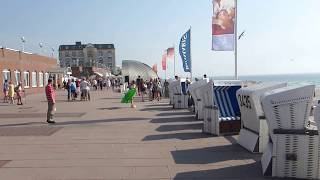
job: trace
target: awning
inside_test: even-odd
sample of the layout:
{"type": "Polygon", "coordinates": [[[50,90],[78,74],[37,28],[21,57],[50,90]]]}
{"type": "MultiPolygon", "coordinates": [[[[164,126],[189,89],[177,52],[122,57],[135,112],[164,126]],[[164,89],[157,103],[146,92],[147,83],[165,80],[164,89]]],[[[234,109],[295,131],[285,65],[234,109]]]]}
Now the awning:
{"type": "Polygon", "coordinates": [[[103,74],[102,74],[98,72],[92,72],[95,74],[101,77],[103,77],[103,74]]]}

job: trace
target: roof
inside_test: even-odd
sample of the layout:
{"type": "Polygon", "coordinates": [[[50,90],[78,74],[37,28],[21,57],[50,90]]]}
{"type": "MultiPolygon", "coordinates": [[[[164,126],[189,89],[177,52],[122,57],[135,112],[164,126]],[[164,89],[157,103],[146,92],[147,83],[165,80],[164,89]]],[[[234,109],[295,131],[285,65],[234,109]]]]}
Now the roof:
{"type": "Polygon", "coordinates": [[[134,60],[123,60],[122,63],[122,76],[129,76],[129,80],[136,80],[138,77],[139,76],[145,80],[149,80],[150,78],[154,79],[159,77],[158,76],[151,67],[144,63],[134,60]]]}
{"type": "Polygon", "coordinates": [[[95,48],[100,49],[114,49],[114,44],[92,44],[88,43],[90,44],[82,44],[66,45],[60,45],[59,47],[59,51],[68,50],[80,50],[84,49],[87,45],[93,45],[95,48]]]}

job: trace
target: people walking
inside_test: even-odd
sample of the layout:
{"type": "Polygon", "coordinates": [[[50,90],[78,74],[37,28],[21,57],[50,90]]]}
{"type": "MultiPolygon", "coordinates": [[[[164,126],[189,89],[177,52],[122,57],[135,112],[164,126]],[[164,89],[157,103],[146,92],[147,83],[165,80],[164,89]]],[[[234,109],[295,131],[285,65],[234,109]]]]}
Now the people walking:
{"type": "Polygon", "coordinates": [[[8,92],[10,103],[13,104],[14,102],[14,94],[16,93],[14,91],[15,87],[14,89],[14,85],[11,80],[9,83],[9,88],[8,92]]]}
{"type": "Polygon", "coordinates": [[[94,79],[93,82],[93,86],[95,89],[96,91],[97,89],[97,84],[98,84],[96,79],[94,79]]]}
{"type": "Polygon", "coordinates": [[[70,88],[71,92],[72,100],[75,100],[76,98],[76,85],[74,80],[73,78],[71,84],[70,88]]]}
{"type": "Polygon", "coordinates": [[[70,101],[71,93],[71,81],[69,78],[65,86],[65,88],[67,91],[67,100],[70,101]]]}
{"type": "Polygon", "coordinates": [[[45,91],[48,103],[47,118],[47,123],[55,123],[54,119],[53,121],[53,116],[55,109],[55,101],[56,103],[55,96],[55,91],[52,84],[52,79],[48,79],[48,83],[45,89],[45,91]]]}
{"type": "Polygon", "coordinates": [[[6,103],[8,102],[8,95],[9,87],[8,80],[6,79],[3,84],[3,93],[4,95],[3,102],[6,103]]]}
{"type": "MultiPolygon", "coordinates": [[[[134,89],[137,90],[137,85],[136,87],[135,81],[132,81],[130,88],[130,89],[134,89]]],[[[131,108],[136,108],[136,104],[135,106],[133,99],[135,98],[133,97],[132,96],[131,103],[131,108]]]]}
{"type": "Polygon", "coordinates": [[[81,100],[90,100],[90,95],[87,94],[89,93],[88,89],[88,87],[90,91],[89,83],[85,80],[87,79],[83,78],[80,84],[81,98],[81,100]]]}
{"type": "Polygon", "coordinates": [[[15,89],[16,94],[17,98],[17,105],[23,105],[22,100],[22,84],[20,81],[15,89]]]}

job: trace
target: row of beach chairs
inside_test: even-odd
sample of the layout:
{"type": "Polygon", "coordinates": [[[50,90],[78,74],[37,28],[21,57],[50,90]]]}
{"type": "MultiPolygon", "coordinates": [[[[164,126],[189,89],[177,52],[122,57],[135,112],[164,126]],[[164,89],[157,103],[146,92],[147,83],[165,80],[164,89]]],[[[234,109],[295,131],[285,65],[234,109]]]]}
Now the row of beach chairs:
{"type": "Polygon", "coordinates": [[[215,135],[239,134],[238,143],[252,153],[263,153],[261,160],[263,174],[266,176],[311,179],[320,179],[320,156],[319,129],[317,125],[320,124],[320,105],[313,101],[314,97],[315,85],[295,86],[289,86],[285,83],[260,83],[246,86],[240,81],[233,80],[229,81],[210,81],[205,79],[194,82],[188,86],[181,81],[174,81],[169,89],[174,91],[170,98],[174,108],[188,108],[188,104],[181,100],[191,96],[194,102],[195,119],[203,119],[203,132],[215,135]]]}

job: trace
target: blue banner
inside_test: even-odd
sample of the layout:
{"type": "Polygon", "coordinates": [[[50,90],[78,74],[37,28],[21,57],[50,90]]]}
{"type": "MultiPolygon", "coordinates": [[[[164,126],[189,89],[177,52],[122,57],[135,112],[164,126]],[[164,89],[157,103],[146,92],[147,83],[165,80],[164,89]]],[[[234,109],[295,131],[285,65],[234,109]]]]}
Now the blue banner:
{"type": "Polygon", "coordinates": [[[191,72],[191,47],[190,43],[191,35],[191,29],[189,29],[181,38],[179,46],[179,52],[181,57],[184,70],[184,72],[191,72]]]}

